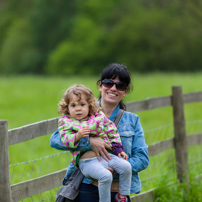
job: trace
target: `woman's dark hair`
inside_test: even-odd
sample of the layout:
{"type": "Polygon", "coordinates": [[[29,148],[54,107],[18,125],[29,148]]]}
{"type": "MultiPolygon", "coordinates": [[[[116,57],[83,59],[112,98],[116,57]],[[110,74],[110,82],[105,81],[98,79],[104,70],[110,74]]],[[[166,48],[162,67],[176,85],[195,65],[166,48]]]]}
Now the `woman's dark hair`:
{"type": "MultiPolygon", "coordinates": [[[[131,77],[129,71],[128,72],[127,67],[122,64],[115,63],[111,63],[113,64],[108,65],[103,71],[100,77],[100,78],[97,82],[97,84],[101,81],[105,79],[115,79],[118,75],[119,80],[127,85],[128,89],[128,92],[132,89],[131,84],[131,77]]],[[[126,110],[126,107],[122,100],[121,100],[119,104],[120,108],[124,110],[126,110]]],[[[100,97],[99,100],[101,98],[101,94],[100,93],[100,97]]]]}

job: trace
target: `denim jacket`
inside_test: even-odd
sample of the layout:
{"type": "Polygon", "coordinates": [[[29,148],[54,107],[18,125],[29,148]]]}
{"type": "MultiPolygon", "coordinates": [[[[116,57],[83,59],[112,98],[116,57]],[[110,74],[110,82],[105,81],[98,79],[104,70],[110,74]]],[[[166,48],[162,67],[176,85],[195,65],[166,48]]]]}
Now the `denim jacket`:
{"type": "MultiPolygon", "coordinates": [[[[143,129],[142,129],[139,117],[135,114],[130,112],[125,111],[121,119],[117,128],[120,135],[123,147],[125,152],[128,156],[128,160],[132,167],[132,171],[131,192],[129,193],[139,193],[141,189],[141,184],[138,172],[148,167],[149,162],[148,151],[148,147],[146,143],[145,142],[143,129]]],[[[80,139],[77,149],[82,150],[91,150],[92,148],[89,140],[89,136],[84,138],[80,139]]],[[[63,186],[65,183],[72,173],[77,167],[76,167],[71,163],[70,163],[67,169],[66,175],[65,176],[63,180],[63,186]]],[[[114,119],[118,114],[119,110],[119,105],[113,112],[109,118],[112,122],[114,119]]],[[[83,183],[90,184],[92,183],[93,179],[85,177],[84,176],[83,183]]],[[[115,171],[113,179],[114,181],[118,181],[118,175],[115,171]]],[[[69,150],[68,147],[67,150],[69,150]]]]}

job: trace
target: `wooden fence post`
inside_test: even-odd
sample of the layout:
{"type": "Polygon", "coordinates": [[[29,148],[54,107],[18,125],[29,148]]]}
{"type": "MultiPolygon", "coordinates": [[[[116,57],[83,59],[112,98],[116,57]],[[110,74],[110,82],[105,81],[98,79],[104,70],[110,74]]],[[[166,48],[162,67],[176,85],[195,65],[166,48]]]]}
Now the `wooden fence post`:
{"type": "Polygon", "coordinates": [[[178,86],[176,87],[172,87],[172,98],[174,126],[174,144],[175,148],[176,164],[177,177],[181,183],[182,183],[185,179],[187,183],[189,182],[188,163],[187,143],[186,134],[185,124],[184,109],[184,104],[182,91],[182,87],[178,86]]]}
{"type": "Polygon", "coordinates": [[[9,161],[8,142],[8,125],[7,120],[0,120],[0,201],[5,202],[12,202],[11,191],[10,180],[9,161]]]}

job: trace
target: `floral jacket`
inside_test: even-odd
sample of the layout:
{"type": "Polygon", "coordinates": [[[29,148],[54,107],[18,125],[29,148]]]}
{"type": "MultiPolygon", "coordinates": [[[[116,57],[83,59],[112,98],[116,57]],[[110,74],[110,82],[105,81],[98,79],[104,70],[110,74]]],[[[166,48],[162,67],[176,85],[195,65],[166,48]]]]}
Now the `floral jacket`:
{"type": "Polygon", "coordinates": [[[108,119],[106,117],[103,112],[96,112],[95,114],[90,116],[87,120],[83,119],[84,120],[77,120],[66,115],[59,119],[58,124],[59,133],[62,144],[70,148],[75,148],[71,152],[73,156],[72,164],[76,166],[78,163],[79,157],[81,153],[81,151],[77,150],[76,149],[79,144],[79,140],[76,144],[75,141],[76,134],[82,127],[86,127],[90,129],[90,135],[93,136],[98,136],[100,137],[107,134],[106,138],[103,138],[103,141],[108,144],[112,147],[112,150],[116,155],[122,151],[123,151],[123,146],[122,148],[121,140],[116,127],[114,123],[108,119]]]}

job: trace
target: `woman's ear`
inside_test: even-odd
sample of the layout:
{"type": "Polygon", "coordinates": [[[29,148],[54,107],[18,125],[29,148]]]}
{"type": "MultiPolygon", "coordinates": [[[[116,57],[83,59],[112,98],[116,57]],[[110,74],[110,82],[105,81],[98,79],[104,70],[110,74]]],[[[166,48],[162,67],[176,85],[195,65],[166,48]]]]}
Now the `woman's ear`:
{"type": "Polygon", "coordinates": [[[128,86],[124,93],[123,97],[125,97],[127,94],[129,90],[128,86]]]}
{"type": "Polygon", "coordinates": [[[128,88],[127,86],[126,92],[127,94],[129,90],[129,86],[128,88]]]}

